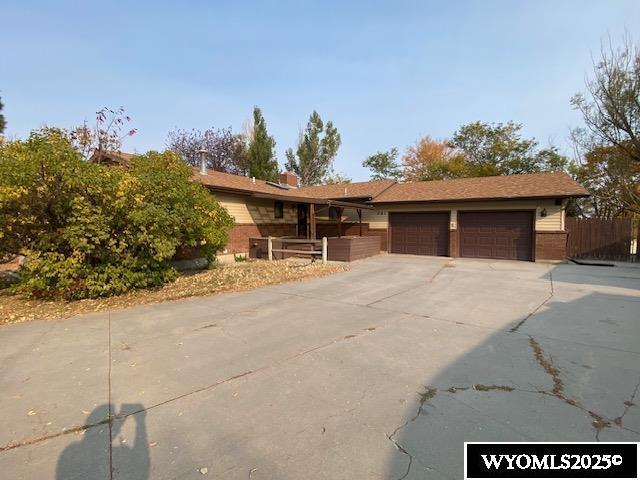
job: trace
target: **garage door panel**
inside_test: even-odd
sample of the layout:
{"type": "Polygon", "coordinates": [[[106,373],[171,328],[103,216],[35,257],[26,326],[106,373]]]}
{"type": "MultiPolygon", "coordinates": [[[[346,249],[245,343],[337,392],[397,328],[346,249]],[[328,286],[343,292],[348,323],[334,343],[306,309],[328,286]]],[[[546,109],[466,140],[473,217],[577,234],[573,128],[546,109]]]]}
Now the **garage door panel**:
{"type": "Polygon", "coordinates": [[[533,217],[532,212],[459,212],[460,253],[461,257],[531,260],[533,240],[533,217]]]}
{"type": "Polygon", "coordinates": [[[482,236],[484,237],[478,237],[476,238],[476,242],[475,244],[480,247],[490,247],[493,243],[493,239],[487,236],[482,236]]]}
{"type": "Polygon", "coordinates": [[[437,213],[391,213],[389,219],[391,231],[391,239],[390,252],[421,255],[448,255],[449,233],[448,229],[449,221],[449,212],[439,212],[437,213]]]}

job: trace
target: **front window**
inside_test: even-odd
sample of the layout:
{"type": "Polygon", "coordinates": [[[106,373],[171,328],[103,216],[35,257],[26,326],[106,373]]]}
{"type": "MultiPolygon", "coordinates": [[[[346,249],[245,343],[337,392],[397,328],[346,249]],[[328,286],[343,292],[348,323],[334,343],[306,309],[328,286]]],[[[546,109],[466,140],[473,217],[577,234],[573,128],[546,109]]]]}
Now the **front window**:
{"type": "Polygon", "coordinates": [[[282,201],[275,201],[274,204],[274,215],[276,219],[282,219],[284,216],[284,206],[282,201]]]}

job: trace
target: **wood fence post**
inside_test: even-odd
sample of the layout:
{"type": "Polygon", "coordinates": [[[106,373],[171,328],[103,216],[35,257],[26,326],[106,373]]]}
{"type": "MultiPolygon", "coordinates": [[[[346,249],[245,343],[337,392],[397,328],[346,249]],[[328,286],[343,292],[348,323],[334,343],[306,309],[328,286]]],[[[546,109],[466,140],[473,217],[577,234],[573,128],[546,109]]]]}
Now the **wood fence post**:
{"type": "Polygon", "coordinates": [[[268,243],[268,260],[271,261],[273,260],[273,252],[272,237],[270,236],[269,235],[267,239],[268,243]]]}
{"type": "Polygon", "coordinates": [[[328,253],[328,244],[327,237],[322,237],[322,263],[325,264],[327,263],[328,253]]]}

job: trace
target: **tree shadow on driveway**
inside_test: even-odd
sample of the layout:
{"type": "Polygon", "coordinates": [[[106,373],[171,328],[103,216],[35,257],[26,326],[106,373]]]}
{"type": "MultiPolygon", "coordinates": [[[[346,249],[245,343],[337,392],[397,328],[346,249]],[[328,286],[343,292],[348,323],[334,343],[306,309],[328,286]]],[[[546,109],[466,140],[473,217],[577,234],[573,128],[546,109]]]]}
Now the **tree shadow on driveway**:
{"type": "Polygon", "coordinates": [[[514,331],[499,332],[445,368],[434,378],[428,379],[416,395],[416,401],[406,413],[404,422],[387,436],[395,448],[387,473],[388,479],[463,478],[463,448],[466,441],[640,441],[640,412],[637,405],[640,382],[640,320],[637,315],[640,296],[590,292],[573,287],[559,291],[514,331]]]}

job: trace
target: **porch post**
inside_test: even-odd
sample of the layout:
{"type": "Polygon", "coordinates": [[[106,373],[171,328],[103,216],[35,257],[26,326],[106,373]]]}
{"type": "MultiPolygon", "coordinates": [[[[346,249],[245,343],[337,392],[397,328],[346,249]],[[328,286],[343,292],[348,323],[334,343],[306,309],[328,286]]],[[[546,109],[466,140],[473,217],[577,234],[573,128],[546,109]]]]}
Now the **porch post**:
{"type": "Polygon", "coordinates": [[[340,207],[338,209],[337,207],[338,219],[337,218],[338,226],[338,238],[341,238],[341,233],[342,217],[343,209],[344,208],[340,207]]]}
{"type": "Polygon", "coordinates": [[[327,237],[322,237],[322,263],[325,264],[327,263],[328,253],[328,244],[327,237]]]}
{"type": "Polygon", "coordinates": [[[310,239],[315,240],[316,238],[316,223],[315,206],[312,202],[309,206],[310,210],[310,230],[309,235],[310,233],[310,239]]]}
{"type": "Polygon", "coordinates": [[[361,237],[363,236],[362,217],[362,211],[361,209],[357,209],[357,211],[359,222],[359,236],[361,237]]]}

